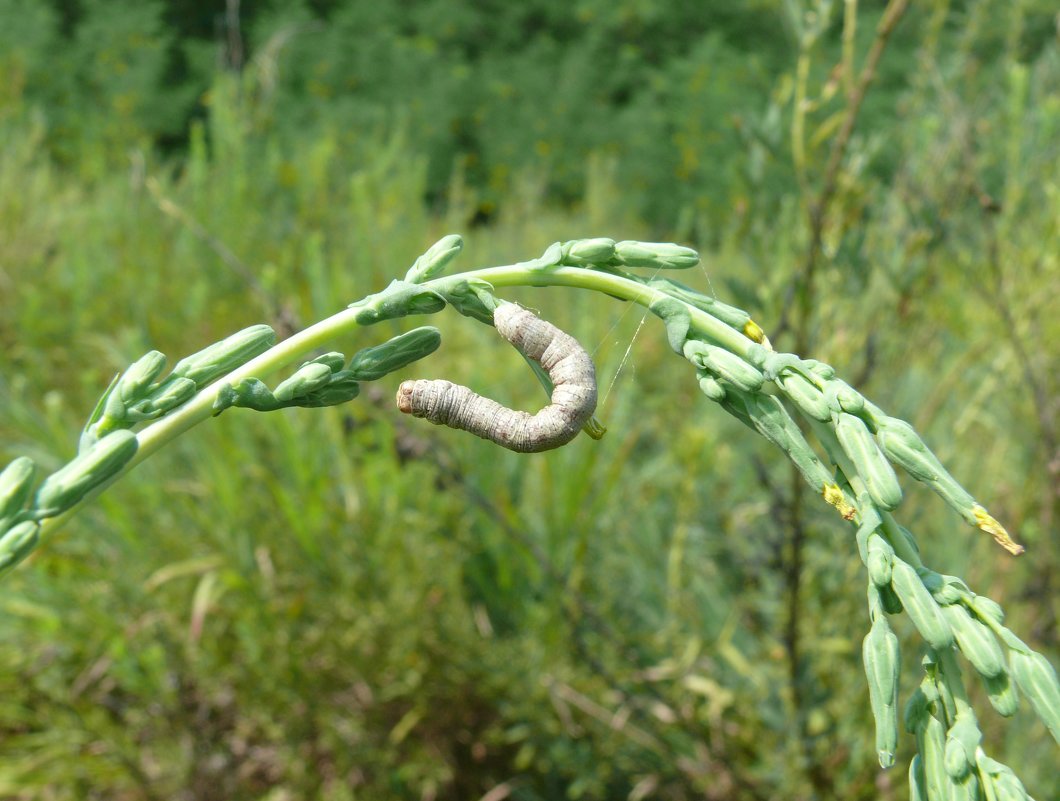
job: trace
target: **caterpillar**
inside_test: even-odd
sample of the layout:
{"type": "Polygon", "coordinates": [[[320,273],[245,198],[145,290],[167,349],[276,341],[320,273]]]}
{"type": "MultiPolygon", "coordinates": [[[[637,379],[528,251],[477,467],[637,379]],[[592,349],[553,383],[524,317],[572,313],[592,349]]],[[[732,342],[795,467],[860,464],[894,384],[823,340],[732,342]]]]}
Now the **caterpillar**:
{"type": "Polygon", "coordinates": [[[497,332],[528,358],[540,364],[553,384],[550,404],[535,414],[510,409],[463,386],[443,380],[416,380],[403,382],[398,389],[397,406],[400,411],[432,422],[466,431],[516,452],[528,453],[554,449],[572,440],[595,411],[597,396],[595,369],[590,356],[573,337],[514,303],[502,302],[494,311],[494,322],[497,332]]]}

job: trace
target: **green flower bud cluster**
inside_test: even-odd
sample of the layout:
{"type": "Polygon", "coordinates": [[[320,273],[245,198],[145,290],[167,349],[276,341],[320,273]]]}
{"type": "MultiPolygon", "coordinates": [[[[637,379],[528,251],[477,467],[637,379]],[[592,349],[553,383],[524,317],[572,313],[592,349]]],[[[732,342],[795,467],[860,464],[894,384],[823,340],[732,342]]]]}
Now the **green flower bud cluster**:
{"type": "Polygon", "coordinates": [[[32,552],[39,540],[41,520],[61,514],[75,505],[91,492],[117,475],[134,456],[138,448],[138,440],[131,431],[119,430],[106,435],[85,449],[61,469],[46,478],[34,494],[35,464],[27,457],[16,458],[0,474],[0,574],[7,572],[32,552]]]}
{"type": "Polygon", "coordinates": [[[461,279],[446,282],[446,286],[440,291],[446,302],[463,315],[477,320],[490,326],[494,324],[494,312],[499,304],[499,299],[495,296],[493,286],[487,282],[480,280],[461,279]]]}
{"type": "Polygon", "coordinates": [[[955,798],[973,801],[983,798],[1011,801],[1030,801],[1030,796],[1010,768],[988,757],[982,746],[982,732],[968,702],[959,671],[948,653],[929,652],[924,660],[925,678],[906,704],[904,715],[905,729],[917,737],[919,753],[910,766],[910,797],[931,801],[950,801],[955,798]]]}
{"type": "Polygon", "coordinates": [[[377,379],[423,358],[437,350],[441,341],[441,336],[437,327],[423,326],[397,336],[382,344],[361,350],[352,357],[347,368],[357,380],[369,381],[377,379]]]}
{"type": "Polygon", "coordinates": [[[275,342],[275,333],[268,325],[260,324],[244,329],[178,362],[172,372],[173,376],[191,379],[195,384],[197,389],[201,389],[218,378],[241,366],[270,348],[275,342]]]}
{"type": "Polygon", "coordinates": [[[613,239],[605,238],[592,238],[588,239],[572,240],[561,244],[561,251],[560,264],[583,267],[601,265],[609,265],[616,262],[616,243],[613,239]]]}
{"type": "Polygon", "coordinates": [[[911,425],[904,421],[885,415],[873,405],[867,404],[866,408],[875,427],[877,440],[882,450],[890,460],[916,479],[929,486],[968,523],[990,533],[1002,547],[1014,554],[1022,553],[1023,548],[1012,540],[1007,532],[950,474],[926,445],[911,425]]]}
{"type": "Polygon", "coordinates": [[[780,399],[754,389],[761,389],[761,374],[756,368],[727,351],[696,340],[687,340],[684,349],[685,355],[697,368],[697,377],[702,392],[751,429],[756,431],[783,451],[814,491],[837,509],[845,519],[853,519],[854,507],[847,495],[836,483],[833,475],[810,445],[793,417],[780,399]]]}
{"type": "MultiPolygon", "coordinates": [[[[567,266],[589,267],[594,266],[621,266],[658,269],[687,269],[699,264],[699,255],[694,249],[670,243],[654,243],[634,241],[616,241],[606,238],[592,238],[559,243],[559,264],[567,266]]],[[[551,247],[546,256],[550,255],[551,247]]]]}
{"type": "Polygon", "coordinates": [[[761,389],[765,379],[761,371],[728,350],[693,339],[689,339],[684,342],[683,355],[699,369],[711,375],[722,382],[746,393],[756,393],[761,389]]]}
{"type": "Polygon", "coordinates": [[[330,352],[304,363],[288,378],[271,390],[258,378],[245,378],[235,385],[224,385],[219,391],[213,405],[215,417],[229,407],[247,408],[259,411],[272,411],[283,408],[333,406],[357,398],[361,381],[372,381],[404,367],[434,352],[440,345],[440,332],[434,327],[424,326],[396,336],[384,343],[361,350],[346,364],[345,356],[338,352],[330,352]]]}
{"type": "MultiPolygon", "coordinates": [[[[941,575],[922,566],[914,537],[887,514],[899,506],[903,496],[894,465],[900,466],[944,497],[967,520],[991,532],[1014,553],[1019,550],[998,525],[944,469],[909,424],[888,416],[836,376],[830,365],[771,350],[765,345],[743,348],[739,354],[696,337],[689,307],[716,314],[710,303],[696,302],[695,290],[661,279],[650,282],[667,296],[653,301],[649,308],[664,321],[669,344],[695,366],[700,390],[732,415],[784,450],[810,485],[858,526],[856,541],[868,572],[871,628],[862,648],[876,728],[877,753],[882,767],[893,765],[897,744],[898,645],[884,615],[905,612],[934,652],[951,659],[960,650],[983,680],[991,704],[1003,716],[1015,713],[1024,682],[1038,700],[1035,709],[1051,731],[1059,725],[1060,701],[1053,672],[1044,659],[1011,649],[1008,665],[995,628],[1004,619],[999,606],[974,594],[960,578],[941,575]],[[808,442],[791,411],[801,413],[839,469],[838,481],[808,442]],[[780,388],[781,398],[769,393],[767,381],[780,388]],[[1016,673],[1016,661],[1028,674],[1021,679],[1016,673]]],[[[913,797],[940,801],[960,798],[979,799],[982,788],[1010,781],[1011,772],[980,770],[981,735],[955,664],[947,677],[935,666],[931,686],[937,703],[911,731],[916,731],[921,752],[909,769],[913,797]]],[[[730,317],[725,322],[736,328],[745,318],[730,317]]],[[[614,265],[596,268],[620,273],[614,265]]]]}
{"type": "Polygon", "coordinates": [[[120,472],[136,453],[139,444],[135,434],[127,430],[117,430],[104,436],[80,453],[62,468],[45,479],[39,488],[35,497],[33,515],[39,519],[58,515],[80,502],[87,494],[120,472]]]}
{"type": "Polygon", "coordinates": [[[345,359],[342,353],[333,352],[304,363],[288,378],[271,390],[261,380],[252,377],[242,379],[236,385],[226,384],[219,389],[212,406],[214,417],[231,407],[246,408],[264,412],[293,407],[321,407],[341,404],[357,397],[360,387],[358,382],[348,370],[342,369],[345,359]]]}
{"type": "Polygon", "coordinates": [[[420,284],[441,274],[445,269],[459,254],[463,247],[463,239],[458,235],[447,235],[434,244],[422,255],[417,259],[407,273],[404,280],[411,284],[420,284]]]}
{"type": "Polygon", "coordinates": [[[349,309],[357,309],[354,320],[361,325],[370,325],[386,320],[419,314],[433,314],[445,308],[446,300],[438,292],[407,281],[395,280],[384,290],[349,305],[349,309]]]}
{"type": "Polygon", "coordinates": [[[275,334],[269,326],[256,324],[181,360],[166,379],[156,381],[165,368],[166,357],[158,351],[152,351],[139,359],[113,381],[99,401],[82,434],[80,449],[84,451],[110,432],[130,428],[139,423],[159,419],[188,401],[202,388],[219,377],[235,369],[266,350],[275,343],[275,334]]]}
{"type": "Polygon", "coordinates": [[[865,483],[873,502],[883,510],[893,510],[902,500],[902,490],[892,464],[901,468],[914,478],[930,487],[967,522],[992,535],[999,544],[1013,554],[1022,553],[1023,548],[1012,540],[1008,533],[948,472],[909,423],[889,416],[847,384],[838,379],[830,366],[811,360],[804,360],[792,354],[767,352],[761,368],[766,379],[774,381],[799,412],[809,420],[831,424],[840,445],[865,483]]]}

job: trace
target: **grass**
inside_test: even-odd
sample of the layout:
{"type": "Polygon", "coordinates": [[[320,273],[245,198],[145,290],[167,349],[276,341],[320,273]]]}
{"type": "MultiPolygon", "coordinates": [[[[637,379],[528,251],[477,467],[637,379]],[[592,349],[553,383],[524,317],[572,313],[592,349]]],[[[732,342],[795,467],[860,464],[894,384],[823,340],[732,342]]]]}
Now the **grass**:
{"type": "MultiPolygon", "coordinates": [[[[637,788],[661,797],[903,797],[905,777],[877,771],[858,643],[865,630],[861,567],[850,539],[827,508],[806,510],[800,649],[793,660],[785,642],[788,476],[770,447],[704,400],[650,319],[618,372],[641,315],[588,293],[511,292],[594,350],[603,390],[619,375],[599,412],[609,435],[529,462],[458,434],[412,427],[369,395],[337,410],[286,410],[268,421],[232,412],[175,443],[110,490],[4,582],[0,679],[1,793],[16,798],[476,797],[503,785],[517,798],[626,798],[637,788]]],[[[71,456],[83,417],[111,376],[151,347],[177,356],[255,322],[313,321],[386,284],[442,233],[461,228],[473,205],[457,182],[445,216],[424,211],[422,166],[400,141],[363,137],[351,151],[335,132],[313,132],[297,150],[228,130],[219,114],[182,170],[172,171],[149,154],[93,183],[47,166],[31,120],[8,118],[0,184],[0,459],[26,453],[51,470],[71,456]],[[222,257],[221,242],[262,284],[257,290],[222,257]],[[168,198],[215,238],[206,240],[158,199],[168,198]]],[[[1056,165],[1034,144],[1056,117],[1055,103],[1020,103],[1015,90],[1010,108],[980,121],[997,136],[971,156],[928,124],[908,130],[908,163],[891,186],[859,173],[836,202],[864,230],[855,248],[831,231],[832,260],[818,273],[813,350],[886,408],[916,424],[952,471],[1032,548],[1033,559],[1005,560],[925,491],[907,491],[903,518],[920,534],[926,562],[963,577],[1006,606],[1013,628],[1055,657],[1055,505],[1035,383],[1054,398],[1056,322],[1043,287],[1056,282],[1056,165]],[[991,217],[956,193],[965,176],[1005,163],[1001,213],[991,217]]],[[[620,177],[601,168],[576,211],[556,211],[529,188],[508,204],[495,223],[468,236],[467,265],[505,264],[538,252],[549,242],[596,233],[651,239],[623,206],[620,177]]],[[[712,287],[770,328],[804,239],[796,210],[718,232],[701,248],[712,287]]],[[[540,398],[523,365],[488,332],[442,316],[443,348],[402,377],[447,376],[521,404],[540,398]]],[[[1010,723],[981,716],[989,752],[1014,767],[1037,798],[1055,795],[1054,747],[1039,722],[1023,711],[1010,723]]],[[[899,623],[906,677],[918,675],[915,632],[899,623]]],[[[902,736],[899,764],[908,763],[911,738],[902,736]]]]}

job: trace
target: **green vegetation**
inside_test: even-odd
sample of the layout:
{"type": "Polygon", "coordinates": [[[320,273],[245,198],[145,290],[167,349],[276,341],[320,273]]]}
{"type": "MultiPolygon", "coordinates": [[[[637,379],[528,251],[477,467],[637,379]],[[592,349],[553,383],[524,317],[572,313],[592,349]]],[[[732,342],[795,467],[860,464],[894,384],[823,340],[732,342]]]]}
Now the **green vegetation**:
{"type": "MultiPolygon", "coordinates": [[[[1030,4],[749,7],[748,15],[686,16],[657,4],[526,5],[527,16],[479,15],[455,3],[416,3],[407,14],[366,13],[359,3],[308,6],[297,23],[260,11],[244,40],[228,26],[228,66],[210,80],[204,116],[170,96],[165,112],[151,112],[156,86],[198,97],[195,69],[164,82],[174,50],[199,46],[164,18],[182,5],[84,3],[65,17],[30,2],[0,4],[0,418],[3,463],[26,454],[48,475],[69,461],[100,387],[135,362],[94,415],[80,443],[93,460],[52,476],[43,497],[54,512],[94,490],[96,477],[129,453],[128,425],[167,426],[208,404],[177,405],[223,371],[268,345],[264,330],[181,363],[166,384],[154,350],[183,354],[264,318],[281,336],[281,345],[325,343],[288,335],[392,280],[441,232],[488,221],[477,228],[460,260],[470,265],[513,262],[555,240],[594,233],[697,241],[707,264],[699,292],[657,276],[638,280],[599,254],[600,239],[535,264],[482,270],[464,278],[420,260],[401,284],[339,317],[377,325],[349,341],[353,351],[409,328],[392,319],[402,303],[432,313],[431,293],[478,318],[492,292],[529,304],[595,351],[607,436],[530,458],[397,418],[388,397],[348,382],[326,395],[345,360],[329,352],[299,369],[297,379],[267,392],[279,406],[355,402],[320,410],[239,411],[179,438],[44,542],[35,557],[4,578],[0,793],[17,798],[661,798],[906,797],[905,776],[877,770],[898,744],[896,761],[928,790],[959,781],[965,794],[1014,793],[1009,764],[1038,799],[1055,796],[1051,668],[1002,625],[999,607],[921,561],[887,511],[900,498],[879,449],[970,519],[1001,535],[910,431],[830,375],[825,366],[760,354],[761,329],[712,296],[751,310],[778,350],[814,354],[928,436],[944,464],[1017,533],[1034,558],[1001,557],[929,494],[906,489],[902,518],[916,532],[925,560],[1005,604],[1010,627],[1035,649],[1056,655],[1056,284],[1060,216],[1056,39],[1048,9],[1030,4]],[[805,490],[815,470],[776,396],[760,394],[769,378],[848,479],[859,537],[837,539],[836,513],[805,490]],[[619,298],[637,299],[666,321],[666,336],[639,336],[643,316],[595,294],[501,288],[525,283],[593,286],[619,298]],[[629,90],[602,95],[622,71],[602,53],[627,53],[629,90]],[[700,389],[736,416],[720,414],[691,381],[666,341],[699,369],[700,389]],[[922,674],[898,740],[895,692],[905,700],[922,674]],[[985,681],[963,683],[953,641],[985,681]],[[557,143],[538,148],[532,121],[544,118],[557,143]],[[793,458],[790,472],[745,421],[793,458]],[[865,565],[873,626],[863,645],[865,565]],[[886,622],[900,601],[914,626],[886,622]],[[437,115],[456,96],[472,105],[437,115]]],[[[363,367],[397,366],[399,376],[442,375],[531,407],[539,400],[525,367],[474,325],[436,316],[442,348],[417,365],[379,351],[360,357],[363,367]]],[[[17,460],[0,493],[1,518],[24,506],[27,462],[17,460]]]]}

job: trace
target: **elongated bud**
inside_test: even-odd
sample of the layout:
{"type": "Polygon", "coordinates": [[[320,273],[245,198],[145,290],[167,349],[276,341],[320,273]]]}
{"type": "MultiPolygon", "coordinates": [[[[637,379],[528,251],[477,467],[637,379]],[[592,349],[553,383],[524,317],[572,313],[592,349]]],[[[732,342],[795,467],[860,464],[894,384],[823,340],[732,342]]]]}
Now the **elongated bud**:
{"type": "Polygon", "coordinates": [[[1023,554],[1024,548],[1014,541],[1004,527],[985,510],[949,473],[911,425],[904,421],[880,414],[877,421],[877,439],[881,448],[888,458],[916,479],[927,484],[952,508],[956,511],[970,524],[990,534],[1001,546],[1014,555],[1023,554]]]}
{"type": "Polygon", "coordinates": [[[851,460],[865,484],[869,494],[877,505],[886,510],[894,510],[899,504],[902,497],[902,490],[893,469],[879,448],[864,422],[859,418],[841,411],[836,417],[835,430],[841,446],[851,460]]]}
{"type": "Polygon", "coordinates": [[[145,395],[149,386],[162,371],[166,363],[166,358],[160,351],[150,351],[131,365],[120,377],[115,393],[123,401],[127,404],[137,401],[145,395]]]}
{"type": "Polygon", "coordinates": [[[1055,671],[1049,662],[1040,654],[1032,651],[1026,652],[1011,647],[1009,651],[1009,664],[1011,676],[1015,679],[1021,693],[1028,699],[1038,716],[1043,722],[1056,741],[1060,744],[1060,685],[1055,671]]]}
{"type": "Polygon", "coordinates": [[[35,466],[33,460],[25,456],[14,459],[0,474],[0,534],[6,528],[5,520],[14,516],[24,508],[31,492],[35,471],[35,466]]]}
{"type": "Polygon", "coordinates": [[[615,240],[607,238],[591,238],[569,241],[562,244],[562,252],[561,263],[570,266],[578,266],[603,265],[612,261],[616,257],[615,240]]]}
{"type": "Polygon", "coordinates": [[[935,455],[929,450],[913,427],[905,421],[891,417],[885,417],[878,422],[877,439],[884,452],[892,461],[918,480],[929,483],[936,481],[939,477],[947,472],[935,455]]]}
{"type": "Polygon", "coordinates": [[[881,767],[886,768],[893,766],[898,736],[897,699],[900,665],[899,643],[883,616],[877,616],[863,642],[863,660],[869,688],[871,705],[876,725],[876,748],[881,767]]]}
{"type": "Polygon", "coordinates": [[[810,418],[823,422],[830,422],[832,413],[824,394],[809,380],[795,371],[789,369],[781,372],[777,377],[777,383],[782,390],[801,412],[810,418]]]}
{"type": "MultiPolygon", "coordinates": [[[[710,314],[731,327],[744,333],[754,340],[761,342],[752,335],[755,331],[754,327],[748,333],[748,327],[751,323],[750,315],[744,310],[731,306],[699,292],[677,281],[663,277],[654,277],[647,281],[649,287],[660,290],[668,295],[710,314]]],[[[761,329],[757,329],[761,337],[761,329]]]]}
{"type": "Polygon", "coordinates": [[[424,326],[399,335],[379,345],[361,350],[353,356],[347,369],[355,379],[364,381],[375,380],[423,358],[432,353],[439,347],[441,339],[440,331],[436,327],[424,326]]]}
{"type": "Polygon", "coordinates": [[[1005,717],[1011,717],[1019,708],[1019,695],[1015,682],[1011,680],[1009,673],[1004,670],[996,676],[992,677],[982,676],[991,706],[1001,715],[1005,717]]]}
{"type": "Polygon", "coordinates": [[[23,560],[35,548],[39,538],[40,525],[35,521],[24,521],[10,528],[6,533],[0,534],[0,574],[3,574],[23,560]]]}
{"type": "Polygon", "coordinates": [[[621,264],[627,266],[666,269],[686,269],[696,266],[699,262],[699,255],[695,250],[671,243],[652,243],[632,241],[623,241],[615,244],[615,258],[621,264]]]}
{"type": "Polygon", "coordinates": [[[961,606],[956,604],[942,606],[942,612],[953,632],[959,648],[978,673],[985,677],[995,677],[1001,675],[1005,669],[1004,656],[1000,647],[992,633],[984,624],[975,619],[961,606]]]}
{"type": "Polygon", "coordinates": [[[273,394],[277,401],[283,403],[299,397],[305,396],[327,384],[331,377],[332,371],[327,365],[318,363],[308,363],[299,369],[291,376],[282,382],[273,390],[273,394]]]}
{"type": "Polygon", "coordinates": [[[942,650],[951,646],[954,641],[954,635],[942,612],[914,569],[907,563],[896,557],[893,561],[891,585],[901,601],[906,612],[921,635],[935,650],[942,650]]]}
{"type": "Polygon", "coordinates": [[[717,402],[723,401],[727,396],[726,390],[717,380],[713,375],[703,370],[699,375],[698,381],[701,391],[711,400],[717,402]]]}
{"type": "Polygon", "coordinates": [[[93,489],[116,475],[135,454],[138,447],[136,436],[128,430],[118,430],[105,436],[58,471],[45,479],[38,491],[35,502],[37,518],[52,517],[75,505],[93,489]]]}
{"type": "Polygon", "coordinates": [[[762,387],[764,377],[762,373],[738,356],[724,349],[696,340],[686,340],[683,348],[684,356],[697,367],[709,371],[722,380],[728,382],[742,391],[752,393],[756,392],[762,387]]]}
{"type": "Polygon", "coordinates": [[[950,778],[959,781],[965,779],[976,766],[975,755],[982,737],[974,718],[967,715],[959,715],[947,734],[944,756],[944,767],[950,778]]]}
{"type": "Polygon", "coordinates": [[[1033,801],[1020,780],[1013,772],[1009,771],[1008,773],[1003,773],[991,778],[996,795],[997,801],[1033,801]]]}
{"type": "Polygon", "coordinates": [[[762,435],[782,449],[792,461],[811,487],[816,491],[823,494],[833,479],[831,472],[823,465],[817,455],[809,444],[783,404],[777,397],[750,394],[743,397],[744,406],[753,425],[762,435]]]}
{"type": "Polygon", "coordinates": [[[185,377],[194,381],[200,389],[221,376],[241,366],[270,348],[275,342],[275,334],[269,326],[262,324],[246,328],[178,362],[171,373],[175,376],[185,377]]]}
{"type": "Polygon", "coordinates": [[[322,407],[338,405],[354,399],[359,395],[359,383],[349,371],[344,370],[333,374],[330,381],[324,386],[298,401],[298,405],[304,407],[322,407]]]}
{"type": "Polygon", "coordinates": [[[442,273],[447,265],[460,253],[463,247],[463,239],[458,235],[447,235],[434,244],[422,255],[416,260],[405,276],[405,281],[414,284],[422,283],[442,273]]]}

